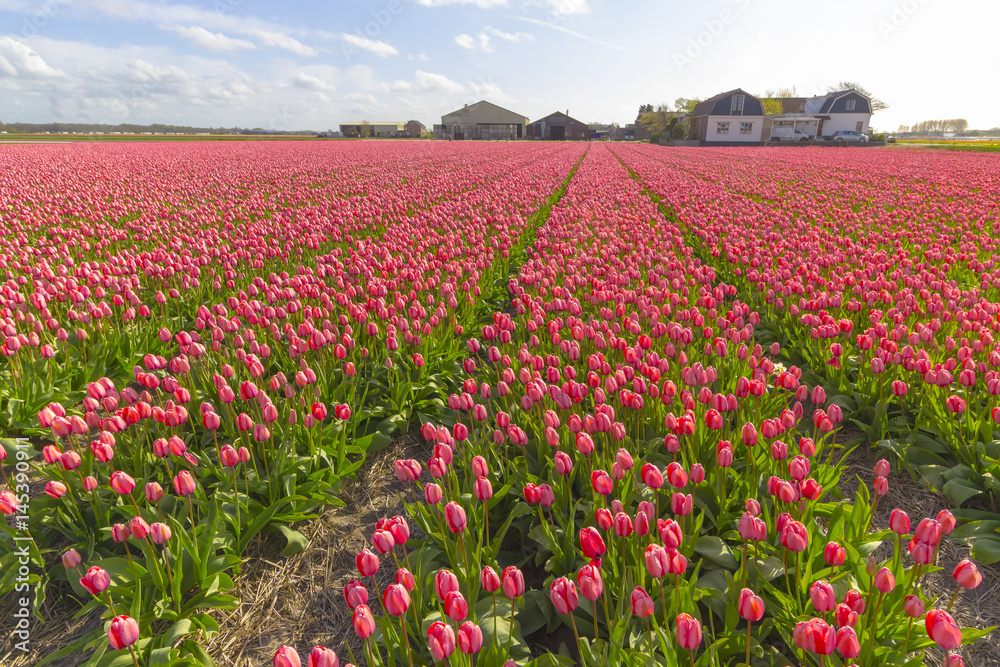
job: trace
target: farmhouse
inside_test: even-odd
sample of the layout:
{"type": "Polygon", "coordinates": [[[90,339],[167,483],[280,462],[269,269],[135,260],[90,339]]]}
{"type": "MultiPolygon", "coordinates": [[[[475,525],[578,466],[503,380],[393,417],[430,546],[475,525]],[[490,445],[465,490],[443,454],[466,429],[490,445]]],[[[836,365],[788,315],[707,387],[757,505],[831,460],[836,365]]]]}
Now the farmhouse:
{"type": "Polygon", "coordinates": [[[340,130],[344,137],[387,137],[402,136],[406,126],[406,121],[371,121],[363,120],[361,121],[353,121],[340,124],[340,130]]]}
{"type": "Polygon", "coordinates": [[[529,117],[515,113],[484,100],[464,107],[443,116],[441,124],[434,126],[434,138],[448,140],[512,140],[524,138],[529,117]]]}
{"type": "Polygon", "coordinates": [[[706,142],[764,143],[770,137],[771,119],[765,116],[762,102],[756,97],[741,89],[735,89],[712,97],[696,105],[692,114],[693,120],[691,134],[691,138],[706,142]]]}
{"type": "Polygon", "coordinates": [[[591,136],[588,125],[569,116],[568,111],[565,113],[557,111],[527,126],[527,135],[528,139],[555,140],[589,140],[591,136]]]}
{"type": "Polygon", "coordinates": [[[837,131],[850,130],[869,134],[872,111],[870,98],[852,89],[809,98],[780,98],[783,113],[772,116],[774,127],[788,127],[801,130],[813,138],[831,137],[837,131]]]}

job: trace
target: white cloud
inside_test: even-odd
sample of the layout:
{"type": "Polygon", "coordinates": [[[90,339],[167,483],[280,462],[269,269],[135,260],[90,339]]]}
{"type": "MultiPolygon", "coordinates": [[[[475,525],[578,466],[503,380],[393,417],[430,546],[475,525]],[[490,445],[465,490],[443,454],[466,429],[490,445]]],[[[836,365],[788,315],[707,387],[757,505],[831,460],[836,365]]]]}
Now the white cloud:
{"type": "Polygon", "coordinates": [[[529,33],[523,32],[511,33],[500,30],[491,26],[487,26],[474,37],[467,34],[462,34],[455,37],[454,40],[459,46],[471,50],[480,50],[486,52],[491,52],[494,50],[493,41],[494,38],[509,42],[534,41],[534,37],[529,33]]]}
{"type": "Polygon", "coordinates": [[[335,86],[315,76],[303,72],[299,72],[292,78],[292,84],[297,88],[314,91],[331,91],[335,90],[335,86]]]}
{"type": "Polygon", "coordinates": [[[393,55],[398,55],[398,50],[388,43],[356,35],[344,33],[342,36],[343,41],[350,46],[359,49],[370,52],[384,58],[393,55]]]}
{"type": "Polygon", "coordinates": [[[250,29],[245,32],[246,35],[256,38],[262,45],[267,46],[281,48],[303,56],[314,57],[319,54],[318,49],[310,47],[287,35],[281,32],[259,29],[250,29]]]}
{"type": "Polygon", "coordinates": [[[472,5],[484,9],[488,9],[498,7],[504,7],[508,6],[507,0],[416,0],[417,4],[429,7],[435,7],[453,5],[472,5]]]}
{"type": "Polygon", "coordinates": [[[245,40],[228,37],[221,33],[214,33],[199,26],[178,26],[160,26],[165,29],[176,33],[183,38],[190,40],[197,46],[213,51],[236,51],[246,49],[254,50],[258,47],[252,42],[245,40]]]}
{"type": "Polygon", "coordinates": [[[262,46],[280,48],[302,56],[313,57],[319,55],[319,50],[303,43],[291,35],[298,34],[322,35],[317,31],[309,31],[260,20],[224,10],[226,6],[234,9],[240,4],[239,0],[232,0],[226,5],[216,3],[216,9],[212,10],[184,4],[167,4],[145,0],[77,0],[74,4],[83,16],[89,15],[88,9],[115,19],[140,22],[145,21],[154,22],[165,29],[176,31],[175,26],[200,26],[207,31],[216,30],[249,38],[262,46]]]}
{"type": "Polygon", "coordinates": [[[7,36],[0,36],[0,74],[12,77],[33,79],[58,77],[63,73],[48,65],[44,59],[28,45],[7,36]]]}
{"type": "Polygon", "coordinates": [[[422,71],[416,71],[415,76],[420,89],[424,92],[459,93],[464,90],[463,86],[441,74],[422,71]]]}
{"type": "Polygon", "coordinates": [[[545,4],[549,6],[551,11],[555,14],[562,16],[583,13],[588,13],[590,10],[587,0],[545,0],[545,4]]]}
{"type": "Polygon", "coordinates": [[[464,48],[472,50],[476,48],[477,44],[476,39],[471,36],[467,34],[460,34],[455,37],[454,40],[458,45],[464,48]]]}

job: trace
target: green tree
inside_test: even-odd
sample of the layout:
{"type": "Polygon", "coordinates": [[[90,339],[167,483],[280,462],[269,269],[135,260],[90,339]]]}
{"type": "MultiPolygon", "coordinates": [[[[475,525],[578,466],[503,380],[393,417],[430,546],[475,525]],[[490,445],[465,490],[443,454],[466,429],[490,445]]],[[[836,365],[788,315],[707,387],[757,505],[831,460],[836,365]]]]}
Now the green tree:
{"type": "Polygon", "coordinates": [[[869,98],[872,105],[872,112],[886,109],[890,106],[885,102],[873,96],[867,89],[857,82],[847,81],[841,81],[836,84],[828,87],[828,92],[834,92],[853,89],[869,98]]]}
{"type": "Polygon", "coordinates": [[[782,114],[784,110],[781,100],[785,98],[792,98],[797,97],[796,89],[793,85],[791,88],[780,88],[776,90],[768,89],[761,99],[765,116],[770,116],[782,114]]]}
{"type": "Polygon", "coordinates": [[[667,104],[659,104],[654,108],[642,114],[639,119],[639,123],[647,127],[652,134],[660,134],[666,130],[671,120],[676,117],[676,113],[672,112],[667,104]]]}
{"type": "MultiPolygon", "coordinates": [[[[693,126],[693,115],[695,107],[701,100],[697,98],[685,98],[681,97],[676,99],[674,103],[675,111],[677,115],[677,124],[681,129],[681,137],[686,137],[690,136],[693,126]]],[[[676,133],[672,130],[672,137],[676,133]]]]}

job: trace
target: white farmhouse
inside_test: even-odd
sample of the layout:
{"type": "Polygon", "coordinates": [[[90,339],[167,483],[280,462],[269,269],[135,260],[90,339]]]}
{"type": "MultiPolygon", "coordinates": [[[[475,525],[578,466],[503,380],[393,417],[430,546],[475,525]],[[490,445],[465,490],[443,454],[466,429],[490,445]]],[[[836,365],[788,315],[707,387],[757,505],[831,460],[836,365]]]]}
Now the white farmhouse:
{"type": "Polygon", "coordinates": [[[763,105],[759,98],[741,89],[735,89],[712,97],[697,104],[692,113],[692,138],[706,143],[764,143],[770,138],[771,120],[764,113],[763,105]]]}

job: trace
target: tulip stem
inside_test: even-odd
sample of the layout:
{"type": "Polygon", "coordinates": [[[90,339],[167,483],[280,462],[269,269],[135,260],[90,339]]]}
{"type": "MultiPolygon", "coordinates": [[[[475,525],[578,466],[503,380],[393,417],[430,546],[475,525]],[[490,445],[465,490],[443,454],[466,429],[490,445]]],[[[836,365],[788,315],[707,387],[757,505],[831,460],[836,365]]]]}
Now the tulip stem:
{"type": "Polygon", "coordinates": [[[240,501],[239,497],[235,467],[231,468],[233,483],[233,488],[236,507],[237,517],[236,531],[237,543],[240,541],[241,526],[241,522],[240,501]]]}
{"type": "Polygon", "coordinates": [[[582,656],[583,654],[581,642],[577,627],[575,621],[574,615],[572,610],[570,610],[569,615],[574,636],[576,640],[577,647],[582,661],[582,656]]]}
{"type": "Polygon", "coordinates": [[[138,661],[135,653],[132,647],[130,645],[128,648],[133,661],[134,667],[139,667],[138,661]]]}
{"type": "Polygon", "coordinates": [[[908,646],[910,633],[913,625],[914,618],[911,616],[908,623],[902,652],[905,660],[908,653],[908,646]]]}
{"type": "Polygon", "coordinates": [[[957,587],[950,599],[949,604],[946,611],[950,613],[953,605],[959,593],[962,589],[961,587],[957,587]]]}
{"type": "Polygon", "coordinates": [[[187,498],[189,506],[189,514],[191,522],[192,529],[192,533],[194,533],[196,524],[195,523],[193,512],[193,504],[191,498],[191,494],[187,494],[187,498]]]}
{"type": "MultiPolygon", "coordinates": [[[[507,650],[508,654],[510,649],[511,641],[514,631],[514,618],[516,607],[516,597],[511,602],[512,604],[510,620],[510,626],[508,635],[507,650]]],[[[596,631],[596,618],[595,620],[595,633],[596,631]]]]}
{"type": "Polygon", "coordinates": [[[410,667],[414,667],[413,658],[411,648],[408,639],[408,635],[406,627],[405,612],[400,618],[403,635],[410,667]]]}
{"type": "Polygon", "coordinates": [[[751,630],[752,622],[748,621],[747,626],[746,649],[746,663],[748,667],[749,667],[750,663],[750,652],[751,630]]]}

